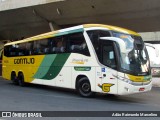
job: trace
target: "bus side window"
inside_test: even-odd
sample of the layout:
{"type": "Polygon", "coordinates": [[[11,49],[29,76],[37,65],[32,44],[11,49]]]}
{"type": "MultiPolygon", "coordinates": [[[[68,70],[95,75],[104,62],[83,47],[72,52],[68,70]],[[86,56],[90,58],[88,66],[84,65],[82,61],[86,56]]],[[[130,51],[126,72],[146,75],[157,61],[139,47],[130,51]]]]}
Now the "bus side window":
{"type": "Polygon", "coordinates": [[[10,56],[9,47],[11,46],[5,46],[4,49],[4,56],[9,57],[10,56]]]}
{"type": "Polygon", "coordinates": [[[36,55],[41,55],[49,53],[48,52],[48,39],[40,39],[42,40],[38,40],[34,41],[33,46],[33,54],[36,55]]]}
{"type": "Polygon", "coordinates": [[[26,50],[26,43],[20,43],[22,44],[18,44],[17,47],[17,56],[23,56],[27,54],[25,54],[26,50]]]}
{"type": "Polygon", "coordinates": [[[33,47],[32,49],[33,45],[33,42],[27,42],[25,46],[25,55],[32,55],[32,51],[33,47]]]}
{"type": "Polygon", "coordinates": [[[13,44],[15,45],[11,45],[9,48],[10,56],[13,57],[18,56],[18,48],[17,50],[18,46],[17,44],[13,44]]]}
{"type": "Polygon", "coordinates": [[[49,38],[48,41],[49,54],[55,54],[55,50],[56,46],[55,37],[51,37],[53,38],[49,38]]]}
{"type": "Polygon", "coordinates": [[[87,56],[91,56],[90,55],[87,44],[83,35],[83,33],[76,33],[68,35],[69,52],[74,53],[79,53],[87,56]]]}
{"type": "Polygon", "coordinates": [[[17,51],[16,45],[8,45],[10,46],[5,46],[4,49],[4,56],[8,57],[12,57],[16,56],[18,52],[17,51]]]}
{"type": "Polygon", "coordinates": [[[34,55],[38,55],[42,53],[40,47],[40,41],[38,40],[39,41],[34,41],[33,49],[33,53],[34,55]]]}
{"type": "Polygon", "coordinates": [[[56,42],[56,50],[55,48],[56,53],[64,53],[66,48],[66,42],[63,37],[64,36],[59,36],[61,37],[57,37],[56,42]]]}
{"type": "Polygon", "coordinates": [[[48,39],[48,46],[49,54],[56,54],[65,53],[66,51],[66,38],[65,40],[64,36],[56,36],[58,37],[53,37],[48,39]]]}
{"type": "Polygon", "coordinates": [[[103,30],[90,30],[92,31],[87,31],[89,37],[92,43],[96,53],[99,60],[101,59],[101,54],[100,56],[101,51],[100,44],[100,37],[110,37],[111,35],[109,31],[103,30]]]}
{"type": "Polygon", "coordinates": [[[0,52],[0,60],[4,59],[3,58],[3,48],[0,52]]]}

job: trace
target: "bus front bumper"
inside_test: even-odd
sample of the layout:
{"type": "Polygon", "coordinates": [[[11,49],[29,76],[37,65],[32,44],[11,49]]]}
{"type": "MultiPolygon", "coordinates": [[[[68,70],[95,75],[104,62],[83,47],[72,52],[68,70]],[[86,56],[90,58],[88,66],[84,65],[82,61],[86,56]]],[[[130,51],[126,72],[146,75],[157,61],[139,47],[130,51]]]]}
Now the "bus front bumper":
{"type": "Polygon", "coordinates": [[[141,83],[143,84],[141,85],[134,85],[124,82],[120,81],[122,82],[119,82],[118,87],[118,91],[117,89],[118,95],[125,95],[137,93],[146,92],[151,90],[152,88],[152,80],[150,83],[146,84],[141,83]]]}

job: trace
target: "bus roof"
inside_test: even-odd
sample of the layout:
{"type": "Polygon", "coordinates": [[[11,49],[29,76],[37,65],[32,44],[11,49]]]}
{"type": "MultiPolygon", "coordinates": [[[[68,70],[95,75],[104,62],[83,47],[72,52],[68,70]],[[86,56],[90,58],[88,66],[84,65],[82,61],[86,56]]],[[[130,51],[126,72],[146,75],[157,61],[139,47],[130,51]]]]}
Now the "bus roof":
{"type": "Polygon", "coordinates": [[[110,25],[96,24],[84,24],[84,28],[97,27],[105,28],[111,30],[123,33],[128,34],[139,36],[140,36],[138,33],[127,29],[115,26],[110,25]]]}
{"type": "Polygon", "coordinates": [[[133,35],[140,36],[139,34],[133,31],[123,28],[115,26],[108,25],[98,24],[83,24],[85,25],[81,25],[73,27],[63,29],[50,32],[46,33],[31,37],[21,40],[8,43],[3,46],[5,46],[15,44],[27,42],[41,39],[44,39],[57,36],[65,35],[70,33],[74,33],[82,31],[84,31],[85,28],[94,28],[92,27],[101,28],[106,28],[106,29],[115,31],[127,34],[131,34],[133,35]]]}

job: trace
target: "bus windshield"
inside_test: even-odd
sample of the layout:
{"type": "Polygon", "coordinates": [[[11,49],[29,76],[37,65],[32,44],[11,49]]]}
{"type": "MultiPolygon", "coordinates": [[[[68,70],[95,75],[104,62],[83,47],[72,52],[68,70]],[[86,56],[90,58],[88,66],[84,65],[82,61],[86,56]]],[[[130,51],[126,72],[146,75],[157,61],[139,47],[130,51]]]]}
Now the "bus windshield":
{"type": "Polygon", "coordinates": [[[149,75],[149,59],[147,51],[145,45],[144,47],[144,42],[142,40],[140,36],[134,36],[126,34],[115,32],[113,32],[113,36],[116,37],[121,38],[124,42],[126,46],[126,51],[125,53],[121,52],[120,53],[120,59],[121,65],[120,63],[121,68],[137,75],[149,75]]]}

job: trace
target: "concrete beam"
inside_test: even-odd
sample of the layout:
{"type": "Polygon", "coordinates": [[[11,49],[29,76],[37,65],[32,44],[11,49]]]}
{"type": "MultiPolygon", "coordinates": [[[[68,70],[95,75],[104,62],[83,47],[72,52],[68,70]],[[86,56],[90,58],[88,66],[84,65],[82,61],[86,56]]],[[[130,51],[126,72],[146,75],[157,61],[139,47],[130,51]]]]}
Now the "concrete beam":
{"type": "Polygon", "coordinates": [[[142,37],[144,41],[160,41],[160,31],[155,31],[157,32],[143,32],[139,33],[142,37]]]}
{"type": "Polygon", "coordinates": [[[45,4],[55,2],[65,1],[63,0],[0,0],[0,11],[2,11],[14,9],[26,7],[37,5],[45,4]]]}
{"type": "Polygon", "coordinates": [[[61,28],[55,23],[51,22],[50,23],[49,21],[49,26],[51,31],[57,30],[61,28]]]}
{"type": "Polygon", "coordinates": [[[48,23],[49,26],[51,31],[53,31],[61,28],[53,21],[52,22],[45,17],[39,13],[34,9],[33,10],[34,15],[48,23]]]}

